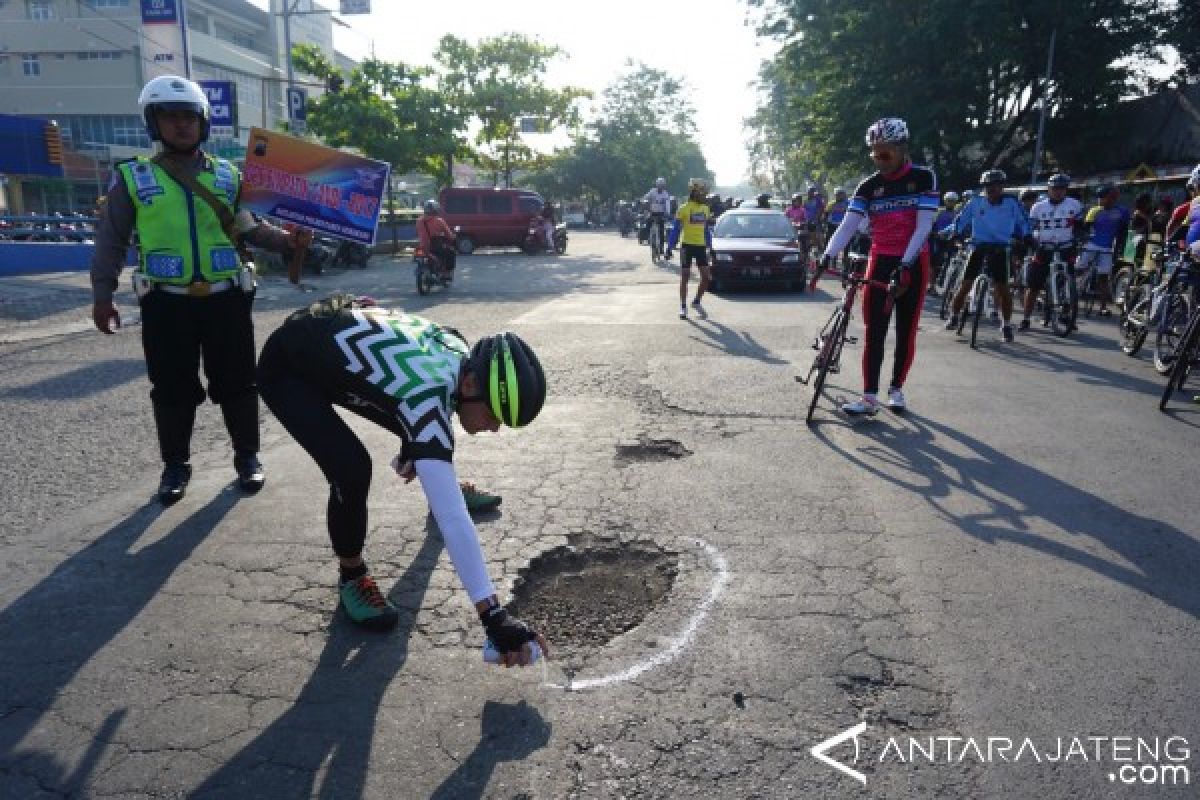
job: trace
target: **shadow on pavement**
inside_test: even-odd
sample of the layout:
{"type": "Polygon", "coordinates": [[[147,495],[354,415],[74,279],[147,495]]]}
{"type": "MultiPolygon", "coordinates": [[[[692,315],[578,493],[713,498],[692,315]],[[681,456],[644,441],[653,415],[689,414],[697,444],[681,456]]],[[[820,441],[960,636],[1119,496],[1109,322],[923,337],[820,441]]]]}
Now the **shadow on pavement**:
{"type": "Polygon", "coordinates": [[[818,428],[813,431],[832,450],[873,475],[924,499],[930,506],[966,534],[984,542],[1009,541],[1076,564],[1158,599],[1192,616],[1200,618],[1200,585],[1195,576],[1200,559],[1200,543],[1192,536],[1157,519],[1136,515],[1011,457],[966,434],[908,412],[902,425],[877,425],[857,453],[840,446],[818,428]],[[1031,522],[1046,521],[1068,534],[1093,538],[1133,566],[1128,567],[1034,532],[1031,522]],[[942,504],[957,491],[988,505],[989,511],[963,516],[942,504]]]}
{"type": "Polygon", "coordinates": [[[536,709],[522,701],[515,704],[503,704],[489,700],[484,706],[481,719],[481,738],[473,751],[443,783],[430,795],[430,800],[477,800],[482,797],[497,764],[501,762],[522,760],[547,744],[551,735],[551,727],[536,709]]]}
{"type": "Polygon", "coordinates": [[[144,359],[116,359],[95,363],[84,364],[74,369],[25,386],[16,387],[0,392],[0,398],[9,399],[57,400],[78,398],[100,393],[140,378],[146,375],[144,359]]]}
{"type": "MultiPolygon", "coordinates": [[[[0,613],[0,642],[4,642],[0,670],[0,775],[21,761],[20,773],[29,773],[33,767],[46,768],[58,761],[53,754],[17,751],[20,742],[54,704],[58,695],[68,687],[82,666],[123,631],[242,496],[237,491],[223,491],[158,540],[134,552],[129,551],[164,511],[156,500],[144,506],[57,567],[54,571],[0,613]]],[[[113,731],[104,726],[96,736],[93,746],[107,742],[113,731]]],[[[54,774],[66,775],[66,767],[58,764],[45,775],[47,787],[54,774]]],[[[80,783],[86,780],[80,764],[70,778],[80,783]]]]}
{"type": "MultiPolygon", "coordinates": [[[[329,628],[328,637],[315,669],[290,708],[237,753],[190,795],[194,798],[248,798],[288,800],[311,797],[336,799],[365,797],[377,717],[384,694],[405,663],[416,618],[444,543],[432,518],[426,524],[426,536],[413,561],[388,593],[402,615],[395,631],[383,634],[362,630],[340,613],[329,628]]],[[[413,730],[411,736],[429,735],[413,730]]]]}
{"type": "Polygon", "coordinates": [[[698,336],[690,336],[691,339],[705,345],[732,355],[751,358],[770,364],[783,365],[792,362],[772,354],[770,350],[760,345],[750,333],[736,331],[708,316],[696,321],[690,315],[686,322],[695,330],[703,334],[705,338],[698,336]]]}

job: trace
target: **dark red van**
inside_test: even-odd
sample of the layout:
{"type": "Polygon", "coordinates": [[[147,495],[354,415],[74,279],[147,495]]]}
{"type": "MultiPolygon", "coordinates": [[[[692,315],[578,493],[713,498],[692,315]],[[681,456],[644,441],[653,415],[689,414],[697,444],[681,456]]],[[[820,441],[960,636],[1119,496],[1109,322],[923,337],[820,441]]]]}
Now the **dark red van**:
{"type": "Polygon", "coordinates": [[[457,239],[459,252],[469,254],[478,246],[506,246],[521,247],[527,235],[530,217],[540,213],[544,202],[540,195],[531,190],[494,188],[444,188],[438,196],[443,216],[450,227],[459,229],[457,239]]]}

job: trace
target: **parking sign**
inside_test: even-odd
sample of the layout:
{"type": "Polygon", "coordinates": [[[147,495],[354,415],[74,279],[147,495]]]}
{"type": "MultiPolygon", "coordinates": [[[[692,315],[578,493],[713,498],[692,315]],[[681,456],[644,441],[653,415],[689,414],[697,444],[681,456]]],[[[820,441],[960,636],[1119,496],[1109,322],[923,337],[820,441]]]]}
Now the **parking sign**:
{"type": "Polygon", "coordinates": [[[307,91],[302,88],[287,88],[288,117],[291,129],[297,132],[303,132],[306,126],[307,91]]]}

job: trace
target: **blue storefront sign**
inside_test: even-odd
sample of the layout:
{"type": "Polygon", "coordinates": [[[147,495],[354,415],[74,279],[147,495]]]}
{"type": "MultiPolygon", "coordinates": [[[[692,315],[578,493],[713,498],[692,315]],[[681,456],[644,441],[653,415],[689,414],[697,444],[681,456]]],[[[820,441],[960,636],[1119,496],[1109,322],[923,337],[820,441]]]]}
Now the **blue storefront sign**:
{"type": "Polygon", "coordinates": [[[155,24],[178,23],[178,15],[177,0],[141,0],[141,15],[143,24],[155,24]]]}
{"type": "Polygon", "coordinates": [[[231,81],[211,80],[201,80],[197,82],[205,92],[207,96],[211,110],[211,126],[215,128],[235,128],[237,123],[236,114],[237,107],[235,83],[231,81]]]}

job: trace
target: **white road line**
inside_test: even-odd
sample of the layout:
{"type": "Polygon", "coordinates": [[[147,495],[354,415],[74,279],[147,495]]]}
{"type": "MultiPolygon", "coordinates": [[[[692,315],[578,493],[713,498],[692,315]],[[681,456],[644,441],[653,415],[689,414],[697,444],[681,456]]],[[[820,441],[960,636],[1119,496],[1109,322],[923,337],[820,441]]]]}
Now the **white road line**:
{"type": "Polygon", "coordinates": [[[609,686],[630,680],[650,670],[667,663],[677,657],[692,641],[701,623],[729,581],[730,575],[725,557],[712,545],[697,538],[696,543],[706,551],[715,572],[713,582],[706,597],[699,604],[680,634],[674,638],[666,649],[619,672],[602,677],[576,681],[570,680],[565,684],[547,682],[546,687],[563,689],[567,691],[579,691],[609,686]]]}

